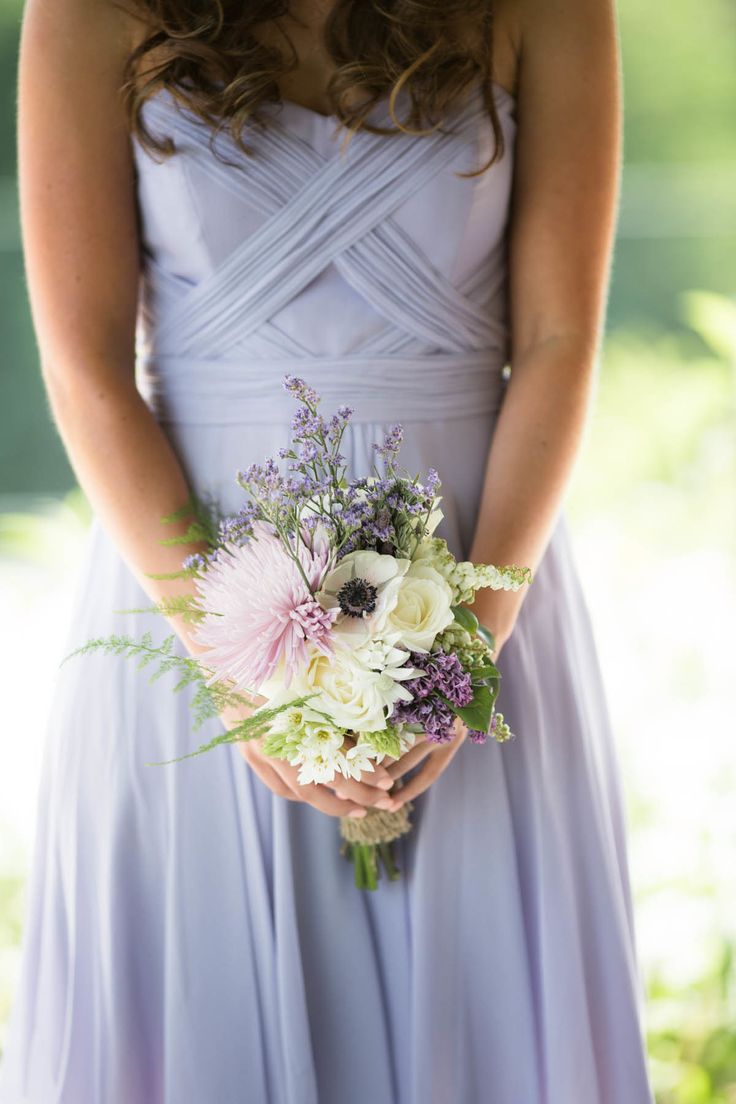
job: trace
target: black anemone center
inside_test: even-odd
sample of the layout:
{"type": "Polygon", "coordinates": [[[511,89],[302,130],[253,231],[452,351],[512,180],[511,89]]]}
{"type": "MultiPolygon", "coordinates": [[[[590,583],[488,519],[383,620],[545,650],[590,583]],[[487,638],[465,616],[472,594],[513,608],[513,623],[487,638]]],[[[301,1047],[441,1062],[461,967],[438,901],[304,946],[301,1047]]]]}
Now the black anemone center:
{"type": "Polygon", "coordinates": [[[346,582],[337,593],[337,597],[341,611],[350,616],[357,617],[371,613],[375,610],[378,591],[376,586],[361,578],[357,577],[346,582]]]}

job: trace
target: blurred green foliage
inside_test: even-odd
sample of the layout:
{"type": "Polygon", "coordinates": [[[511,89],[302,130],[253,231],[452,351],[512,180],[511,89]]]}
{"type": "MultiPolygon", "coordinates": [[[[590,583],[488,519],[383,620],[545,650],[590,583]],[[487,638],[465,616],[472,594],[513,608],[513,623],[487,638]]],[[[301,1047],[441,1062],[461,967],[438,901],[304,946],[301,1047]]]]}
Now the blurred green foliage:
{"type": "Polygon", "coordinates": [[[734,105],[736,101],[736,9],[730,0],[672,0],[665,8],[638,3],[634,0],[618,0],[622,47],[626,118],[625,155],[626,162],[696,163],[729,165],[732,172],[736,163],[736,130],[734,126],[734,105]]]}
{"type": "Polygon", "coordinates": [[[582,517],[604,509],[625,512],[624,522],[642,543],[672,556],[704,547],[720,547],[736,556],[736,512],[733,508],[736,472],[736,303],[710,292],[692,291],[678,297],[683,325],[689,323],[691,334],[655,329],[620,330],[610,335],[606,342],[595,405],[590,454],[582,457],[576,477],[575,512],[582,517]]]}
{"type": "Polygon", "coordinates": [[[15,971],[13,967],[21,937],[24,907],[25,889],[23,877],[18,873],[6,874],[3,868],[0,872],[0,1024],[6,1023],[9,1014],[14,988],[15,971]]]}
{"type": "Polygon", "coordinates": [[[736,608],[736,302],[708,291],[689,291],[676,297],[681,325],[675,332],[621,330],[606,340],[594,415],[576,476],[572,510],[578,536],[591,532],[590,555],[619,604],[596,620],[602,637],[613,636],[630,656],[620,656],[612,680],[616,730],[624,749],[639,929],[647,987],[648,1045],[658,1104],[736,1104],[736,892],[731,859],[736,840],[731,736],[728,731],[733,675],[725,653],[733,636],[728,628],[716,636],[720,624],[732,625],[736,608]],[[638,697],[630,702],[621,687],[636,684],[638,697]],[[682,601],[665,621],[662,603],[671,606],[682,601]],[[645,656],[646,673],[633,674],[645,656]]]}
{"type": "Polygon", "coordinates": [[[657,1104],[734,1104],[736,1100],[736,1022],[734,1018],[734,994],[736,990],[733,943],[724,940],[710,967],[693,988],[684,993],[663,981],[654,974],[648,978],[648,997],[650,1006],[665,1005],[672,1009],[671,1026],[650,1033],[648,1042],[652,1073],[657,1089],[657,1104]]]}

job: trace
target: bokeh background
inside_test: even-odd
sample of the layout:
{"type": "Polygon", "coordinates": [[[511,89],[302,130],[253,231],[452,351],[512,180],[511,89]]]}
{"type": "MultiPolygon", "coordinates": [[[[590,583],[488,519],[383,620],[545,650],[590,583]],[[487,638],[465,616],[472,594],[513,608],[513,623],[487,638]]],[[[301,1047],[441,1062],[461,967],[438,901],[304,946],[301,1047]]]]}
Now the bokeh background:
{"type": "MultiPolygon", "coordinates": [[[[732,695],[736,682],[736,8],[732,0],[671,0],[666,9],[636,0],[618,0],[624,71],[625,131],[623,186],[606,335],[595,408],[568,502],[577,558],[596,628],[627,787],[632,875],[636,894],[639,948],[648,991],[647,1024],[652,1073],[659,1104],[736,1104],[736,729],[732,695]]],[[[0,406],[0,669],[4,677],[2,735],[0,739],[0,1049],[17,973],[46,704],[61,650],[79,550],[89,517],[51,422],[40,379],[25,290],[18,229],[14,133],[16,52],[21,9],[19,0],[0,0],[0,320],[3,396],[0,406]]]]}

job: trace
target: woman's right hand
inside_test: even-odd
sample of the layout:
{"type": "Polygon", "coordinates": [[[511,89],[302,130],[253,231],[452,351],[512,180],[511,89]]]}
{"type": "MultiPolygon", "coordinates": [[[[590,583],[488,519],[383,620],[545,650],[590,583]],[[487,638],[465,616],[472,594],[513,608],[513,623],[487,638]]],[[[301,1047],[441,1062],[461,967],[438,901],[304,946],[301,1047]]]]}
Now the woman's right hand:
{"type": "MultiPolygon", "coordinates": [[[[371,806],[391,810],[399,806],[386,793],[394,784],[394,780],[384,766],[374,763],[374,771],[362,777],[371,781],[357,781],[338,774],[331,784],[299,784],[298,779],[299,767],[290,765],[287,761],[265,755],[262,749],[263,737],[250,740],[238,741],[237,746],[244,759],[266,786],[274,793],[289,800],[305,802],[328,815],[336,817],[350,816],[358,818],[366,815],[367,808],[371,806]]],[[[232,728],[250,714],[246,708],[225,709],[220,715],[227,729],[232,728]]]]}

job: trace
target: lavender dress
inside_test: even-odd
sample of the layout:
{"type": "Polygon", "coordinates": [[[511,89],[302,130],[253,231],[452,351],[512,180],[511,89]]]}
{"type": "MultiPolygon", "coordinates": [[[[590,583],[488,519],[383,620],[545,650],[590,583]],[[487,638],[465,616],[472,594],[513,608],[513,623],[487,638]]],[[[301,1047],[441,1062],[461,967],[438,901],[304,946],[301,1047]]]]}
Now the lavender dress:
{"type": "MultiPolygon", "coordinates": [[[[501,659],[501,706],[518,735],[509,746],[463,744],[444,775],[416,802],[415,831],[397,847],[404,878],[371,894],[355,890],[350,866],[338,853],[337,820],[271,794],[232,747],[164,768],[145,764],[182,754],[221,729],[216,722],[194,735],[185,699],[118,658],[97,656],[71,661],[59,670],[47,734],[20,975],[0,1081],[1,1104],[649,1104],[620,778],[591,628],[562,513],[501,659]]],[[[474,180],[456,176],[483,163],[493,136],[478,95],[457,111],[452,133],[390,137],[359,133],[343,151],[337,121],[291,103],[267,107],[269,124],[251,135],[252,159],[221,135],[211,150],[205,130],[161,92],[144,108],[151,129],[174,136],[180,153],[160,163],[134,144],[145,264],[139,330],[139,386],[172,440],[193,487],[232,510],[240,500],[234,473],[285,444],[293,403],[278,386],[285,370],[303,376],[323,394],[326,409],[346,401],[357,411],[346,445],[354,473],[366,472],[374,443],[394,420],[405,424],[404,462],[412,471],[435,465],[443,478],[444,535],[458,556],[470,547],[489,445],[504,393],[508,355],[506,237],[516,121],[514,97],[494,87],[508,148],[502,161],[474,180]]],[[[161,618],[113,612],[148,602],[96,519],[80,569],[67,651],[93,636],[116,632],[167,634],[161,618]]]]}

